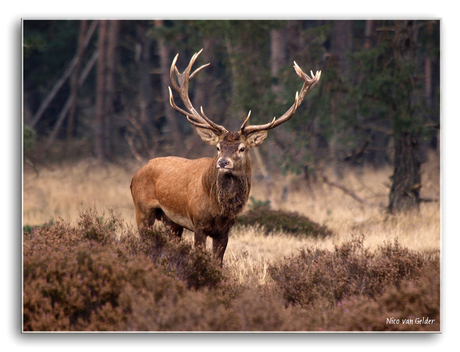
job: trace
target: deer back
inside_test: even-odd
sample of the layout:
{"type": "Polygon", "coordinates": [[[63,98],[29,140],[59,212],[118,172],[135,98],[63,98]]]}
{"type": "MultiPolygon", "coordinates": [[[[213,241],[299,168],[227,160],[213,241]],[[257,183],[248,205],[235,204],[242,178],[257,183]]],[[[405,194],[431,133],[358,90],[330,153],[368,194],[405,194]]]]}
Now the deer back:
{"type": "Polygon", "coordinates": [[[234,218],[242,211],[249,197],[251,173],[250,160],[245,160],[244,162],[234,161],[227,156],[228,160],[232,160],[234,167],[241,165],[234,174],[230,172],[223,172],[217,167],[219,159],[219,154],[212,158],[203,158],[192,160],[176,157],[167,157],[152,159],[132,177],[131,188],[135,204],[145,213],[154,208],[161,208],[166,215],[174,222],[193,231],[198,223],[205,222],[217,217],[234,218]]]}

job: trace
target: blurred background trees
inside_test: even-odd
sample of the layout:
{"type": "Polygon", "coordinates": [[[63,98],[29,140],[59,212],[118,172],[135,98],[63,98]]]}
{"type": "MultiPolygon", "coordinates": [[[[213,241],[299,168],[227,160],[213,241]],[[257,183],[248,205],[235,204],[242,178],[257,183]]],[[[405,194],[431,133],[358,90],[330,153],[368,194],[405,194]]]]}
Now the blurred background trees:
{"type": "Polygon", "coordinates": [[[367,164],[377,167],[391,165],[395,167],[388,206],[391,211],[417,206],[419,201],[420,167],[429,149],[439,152],[440,103],[440,22],[435,20],[413,21],[278,21],[122,20],[65,20],[24,20],[23,25],[23,74],[24,148],[25,158],[35,162],[79,158],[91,156],[106,160],[133,158],[144,161],[157,156],[174,155],[192,158],[212,155],[212,148],[204,145],[184,117],[174,111],[168,103],[169,68],[176,53],[180,53],[178,66],[181,71],[194,53],[205,48],[196,65],[212,63],[192,81],[190,95],[196,107],[202,106],[210,118],[232,130],[238,130],[248,111],[252,110],[252,123],[265,123],[287,110],[301,84],[292,67],[293,60],[306,72],[322,70],[321,81],[304,102],[290,122],[270,132],[270,137],[255,155],[266,170],[281,170],[302,174],[307,178],[328,165],[339,179],[347,167],[360,167],[367,164]]]}

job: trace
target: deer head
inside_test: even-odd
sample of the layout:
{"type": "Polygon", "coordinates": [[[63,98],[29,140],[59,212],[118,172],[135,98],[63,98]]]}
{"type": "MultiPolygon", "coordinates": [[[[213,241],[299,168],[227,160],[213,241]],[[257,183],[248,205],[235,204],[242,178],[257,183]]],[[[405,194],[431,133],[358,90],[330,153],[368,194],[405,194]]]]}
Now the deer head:
{"type": "Polygon", "coordinates": [[[294,114],[304,98],[319,81],[321,75],[321,71],[317,71],[315,75],[311,71],[311,77],[305,74],[294,61],[294,68],[297,74],[304,82],[300,93],[296,93],[294,104],[289,108],[287,112],[278,118],[275,117],[271,122],[263,125],[248,125],[251,113],[250,110],[247,116],[238,132],[229,132],[226,128],[211,121],[205,114],[202,106],[199,113],[194,107],[190,100],[188,93],[189,82],[195,75],[210,64],[203,65],[191,73],[192,67],[196,60],[203,50],[202,48],[199,52],[194,54],[184,72],[180,73],[175,65],[178,58],[178,53],[171,64],[170,75],[172,87],[179,95],[185,106],[187,111],[180,108],[176,105],[172,94],[171,87],[168,87],[170,95],[170,104],[178,112],[187,117],[187,119],[195,128],[198,134],[204,142],[217,147],[216,167],[220,172],[227,173],[233,173],[239,171],[240,167],[247,159],[248,152],[251,148],[260,146],[266,138],[269,130],[274,128],[289,120],[294,114]]]}

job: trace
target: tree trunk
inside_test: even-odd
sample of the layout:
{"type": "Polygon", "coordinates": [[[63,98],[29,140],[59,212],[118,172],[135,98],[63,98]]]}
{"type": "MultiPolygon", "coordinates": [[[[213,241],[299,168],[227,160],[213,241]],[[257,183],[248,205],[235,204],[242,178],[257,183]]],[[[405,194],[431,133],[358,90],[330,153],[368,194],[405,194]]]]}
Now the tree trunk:
{"type": "Polygon", "coordinates": [[[102,20],[100,24],[98,43],[98,52],[99,50],[96,78],[96,110],[95,133],[95,153],[98,158],[106,159],[112,157],[110,141],[111,134],[110,132],[111,128],[110,117],[114,114],[115,82],[116,50],[118,45],[119,27],[119,21],[102,20]]]}
{"type": "Polygon", "coordinates": [[[389,211],[393,213],[404,210],[414,209],[418,209],[420,196],[419,195],[421,184],[419,140],[419,136],[413,133],[406,132],[400,135],[395,141],[394,172],[392,179],[393,181],[390,192],[389,211]]]}
{"type": "MultiPolygon", "coordinates": [[[[53,100],[57,93],[71,75],[77,64],[78,58],[77,60],[78,53],[77,56],[72,59],[65,71],[63,75],[53,86],[53,87],[40,105],[40,107],[32,118],[30,122],[30,127],[34,128],[35,126],[41,118],[51,102],[53,100]]],[[[89,29],[88,30],[82,45],[84,50],[87,46],[98,24],[98,21],[93,21],[89,29]]]]}
{"type": "MultiPolygon", "coordinates": [[[[206,37],[203,41],[203,46],[204,50],[200,56],[201,61],[205,63],[210,63],[212,64],[195,76],[197,90],[194,96],[194,100],[195,106],[202,106],[207,115],[213,120],[213,117],[222,113],[220,106],[216,107],[213,103],[213,99],[215,99],[215,94],[214,89],[212,89],[214,83],[211,77],[211,74],[217,65],[215,64],[213,56],[213,48],[214,44],[212,40],[206,37]]],[[[195,135],[199,138],[198,134],[193,134],[195,135]]]]}
{"type": "Polygon", "coordinates": [[[106,109],[104,123],[104,149],[106,156],[112,158],[112,145],[117,145],[116,141],[111,140],[116,136],[112,133],[113,125],[112,120],[115,112],[114,105],[116,97],[116,87],[115,78],[118,48],[120,20],[112,20],[108,22],[107,45],[106,49],[107,53],[106,58],[107,62],[106,70],[105,87],[106,91],[105,96],[106,101],[105,106],[106,109]]]}
{"type": "Polygon", "coordinates": [[[369,50],[370,48],[374,46],[374,38],[375,24],[375,20],[366,20],[365,29],[365,38],[364,45],[365,49],[369,50]]]}
{"type": "MultiPolygon", "coordinates": [[[[170,142],[174,150],[174,153],[181,156],[185,149],[180,128],[179,118],[169,104],[169,95],[168,86],[170,86],[170,68],[172,60],[170,56],[169,49],[163,37],[158,40],[158,47],[160,59],[161,82],[162,86],[162,92],[164,107],[164,112],[169,128],[170,142]]],[[[163,20],[155,20],[154,23],[157,28],[163,26],[163,20]]],[[[184,117],[184,121],[186,121],[184,117]]]]}
{"type": "Polygon", "coordinates": [[[95,124],[95,153],[96,157],[103,159],[105,158],[105,139],[104,141],[105,136],[104,129],[106,114],[106,79],[105,79],[107,67],[106,53],[107,35],[107,20],[102,20],[100,23],[99,29],[98,48],[99,52],[96,76],[96,101],[95,124]]]}
{"type": "MultiPolygon", "coordinates": [[[[388,211],[392,213],[404,210],[418,209],[420,200],[419,192],[421,187],[421,173],[420,168],[421,164],[420,133],[415,131],[420,129],[413,112],[415,103],[415,88],[409,76],[406,80],[401,82],[407,94],[405,101],[405,105],[400,104],[398,111],[395,111],[395,117],[393,122],[394,130],[395,147],[394,164],[394,173],[392,177],[393,182],[390,191],[388,211]]],[[[393,43],[394,47],[395,59],[397,63],[396,70],[400,69],[412,61],[415,61],[417,48],[416,42],[417,34],[417,26],[415,21],[395,21],[395,35],[393,43]]]]}
{"type": "MultiPolygon", "coordinates": [[[[141,141],[142,146],[149,158],[154,158],[157,152],[159,138],[160,134],[155,127],[155,117],[153,109],[152,68],[151,50],[152,44],[152,40],[148,34],[149,26],[148,21],[139,21],[136,25],[137,41],[135,45],[135,60],[138,71],[138,75],[139,99],[138,105],[139,112],[138,116],[132,116],[128,118],[135,127],[132,138],[141,141]]],[[[135,144],[128,141],[133,154],[138,158],[138,153],[135,149],[135,144]]]]}
{"type": "MultiPolygon", "coordinates": [[[[227,36],[225,40],[226,47],[228,55],[231,72],[231,98],[229,99],[231,103],[230,107],[227,112],[228,116],[234,116],[243,117],[247,116],[248,111],[244,111],[242,106],[239,92],[241,83],[243,81],[242,74],[242,69],[238,64],[238,60],[241,56],[242,49],[240,43],[233,44],[230,38],[227,36]]],[[[237,118],[233,118],[225,121],[225,126],[230,130],[235,130],[240,127],[241,123],[237,118]]]]}
{"type": "MultiPolygon", "coordinates": [[[[71,97],[70,95],[64,106],[59,114],[56,122],[53,129],[49,135],[47,142],[47,147],[53,144],[56,138],[61,126],[64,121],[67,114],[71,107],[71,97]]],[[[86,64],[78,80],[78,89],[82,86],[95,63],[98,57],[98,50],[96,50],[86,64]]]]}
{"type": "Polygon", "coordinates": [[[281,69],[285,65],[286,49],[286,44],[284,32],[282,29],[274,29],[270,31],[270,59],[271,67],[272,87],[272,91],[277,99],[280,99],[280,95],[283,90],[283,85],[279,84],[278,79],[279,73],[281,69]]]}
{"type": "Polygon", "coordinates": [[[335,20],[334,23],[334,30],[332,40],[332,51],[333,55],[337,57],[338,64],[341,76],[345,79],[349,78],[349,73],[350,67],[347,55],[352,49],[352,42],[353,38],[352,33],[352,21],[348,20],[335,20]]]}
{"type": "Polygon", "coordinates": [[[136,44],[136,51],[135,60],[138,68],[139,80],[138,79],[139,87],[139,99],[140,121],[143,126],[149,125],[153,116],[152,111],[152,97],[151,74],[151,58],[150,51],[152,43],[152,39],[147,34],[148,28],[147,24],[141,22],[136,25],[137,33],[139,40],[136,44]]]}
{"type": "Polygon", "coordinates": [[[77,105],[78,89],[79,88],[78,81],[80,74],[81,66],[82,62],[82,58],[84,50],[83,44],[88,25],[88,21],[83,19],[80,23],[80,31],[78,43],[77,56],[77,61],[75,71],[71,78],[71,96],[70,109],[68,121],[67,126],[67,142],[70,142],[71,138],[73,137],[74,131],[75,118],[77,105]]]}
{"type": "MultiPolygon", "coordinates": [[[[347,55],[352,49],[352,21],[348,20],[336,20],[334,23],[334,29],[331,42],[331,51],[336,63],[337,81],[340,82],[350,82],[350,63],[347,55]]],[[[344,132],[338,127],[339,111],[344,108],[340,103],[346,100],[345,93],[336,91],[333,96],[331,104],[331,112],[332,134],[330,138],[329,151],[331,162],[334,172],[337,177],[342,178],[343,174],[340,149],[340,145],[339,141],[340,137],[344,132]]]]}
{"type": "MultiPolygon", "coordinates": [[[[279,79],[280,72],[286,64],[287,50],[287,31],[284,29],[273,29],[269,31],[270,45],[270,63],[271,85],[271,91],[276,102],[281,105],[282,101],[282,95],[284,88],[279,79]]],[[[272,137],[267,140],[266,145],[261,148],[255,148],[252,153],[255,157],[255,161],[258,166],[259,171],[263,176],[264,182],[262,183],[265,188],[266,196],[270,202],[271,206],[276,209],[279,204],[278,200],[274,191],[276,188],[273,183],[274,181],[267,169],[274,167],[274,157],[273,152],[275,149],[276,140],[282,139],[279,130],[275,129],[270,132],[272,137]]],[[[276,113],[273,110],[270,115],[275,117],[276,113]]]]}

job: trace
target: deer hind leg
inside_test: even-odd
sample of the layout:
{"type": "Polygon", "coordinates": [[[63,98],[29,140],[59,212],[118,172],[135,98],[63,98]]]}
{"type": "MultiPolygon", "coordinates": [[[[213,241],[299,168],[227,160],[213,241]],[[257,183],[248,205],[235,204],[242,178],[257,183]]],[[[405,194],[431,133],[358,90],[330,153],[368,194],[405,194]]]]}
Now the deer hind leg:
{"type": "Polygon", "coordinates": [[[139,235],[140,235],[142,239],[145,235],[148,228],[152,226],[151,220],[149,214],[149,212],[144,210],[143,208],[136,203],[135,204],[136,222],[138,227],[139,235]]]}
{"type": "Polygon", "coordinates": [[[165,226],[171,230],[172,235],[176,238],[181,239],[183,231],[183,227],[177,224],[172,221],[164,214],[163,210],[159,208],[154,208],[156,209],[153,209],[150,215],[150,222],[153,223],[149,226],[151,226],[154,224],[155,220],[157,221],[161,221],[165,226]]]}

